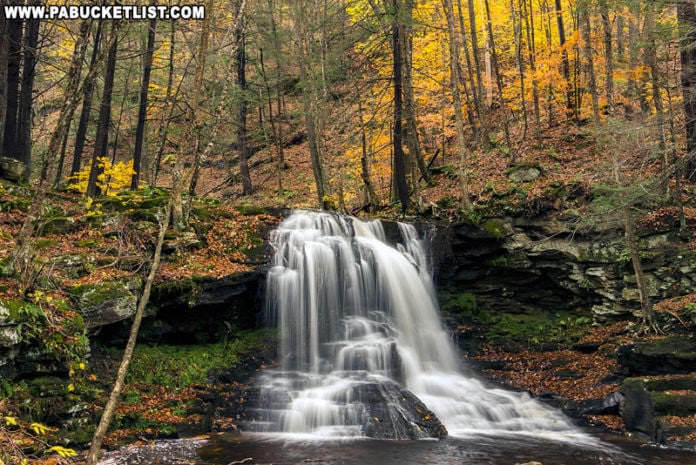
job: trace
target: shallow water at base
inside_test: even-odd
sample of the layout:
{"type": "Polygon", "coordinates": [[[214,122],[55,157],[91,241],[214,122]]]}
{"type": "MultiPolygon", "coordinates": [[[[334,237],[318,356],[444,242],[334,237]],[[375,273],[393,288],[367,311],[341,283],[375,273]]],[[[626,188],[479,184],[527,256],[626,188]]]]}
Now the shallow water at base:
{"type": "Polygon", "coordinates": [[[436,440],[390,441],[363,439],[339,441],[303,441],[300,437],[266,436],[255,434],[219,434],[207,439],[164,441],[150,446],[132,447],[108,454],[100,464],[105,465],[206,465],[253,464],[296,465],[304,464],[325,465],[509,465],[537,462],[548,465],[696,465],[696,451],[664,448],[640,443],[626,438],[610,436],[601,442],[580,444],[515,435],[511,436],[476,436],[436,440]]]}

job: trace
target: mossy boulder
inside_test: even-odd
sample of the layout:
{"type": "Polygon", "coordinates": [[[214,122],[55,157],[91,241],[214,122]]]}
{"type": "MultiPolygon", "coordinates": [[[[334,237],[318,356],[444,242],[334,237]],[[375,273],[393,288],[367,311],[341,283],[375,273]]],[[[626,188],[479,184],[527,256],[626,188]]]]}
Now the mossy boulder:
{"type": "Polygon", "coordinates": [[[100,199],[101,209],[106,212],[124,212],[134,210],[144,210],[155,209],[162,210],[168,201],[168,194],[165,190],[159,189],[145,189],[147,190],[127,191],[121,192],[115,195],[104,197],[100,199]]]}
{"type": "Polygon", "coordinates": [[[51,264],[65,276],[74,279],[87,275],[91,267],[93,267],[97,261],[96,256],[88,254],[67,254],[58,256],[51,258],[51,264]]]}
{"type": "Polygon", "coordinates": [[[641,379],[626,379],[621,387],[620,391],[624,395],[624,399],[620,406],[620,412],[627,430],[633,432],[638,432],[658,442],[662,439],[658,434],[660,428],[655,413],[651,397],[649,391],[641,379]]]}
{"type": "Polygon", "coordinates": [[[624,397],[620,406],[620,412],[628,431],[641,433],[656,442],[663,442],[675,439],[693,432],[694,428],[683,426],[683,422],[675,421],[676,418],[693,416],[696,412],[696,377],[681,375],[649,378],[631,378],[625,379],[620,389],[624,397]]]}
{"type": "Polygon", "coordinates": [[[135,278],[125,281],[116,281],[97,284],[87,284],[74,286],[69,290],[76,303],[79,311],[83,317],[88,328],[95,327],[117,322],[132,317],[136,310],[141,281],[135,278]]]}
{"type": "Polygon", "coordinates": [[[6,179],[15,182],[19,181],[25,173],[27,166],[24,162],[13,158],[7,157],[0,157],[0,174],[6,179]]]}
{"type": "Polygon", "coordinates": [[[624,373],[630,376],[659,375],[666,374],[696,372],[696,337],[676,335],[657,340],[621,346],[618,351],[618,361],[624,373]]]}
{"type": "Polygon", "coordinates": [[[516,165],[507,169],[505,173],[511,181],[519,183],[530,182],[536,180],[543,172],[542,168],[539,164],[533,163],[527,164],[516,165]]]}
{"type": "Polygon", "coordinates": [[[48,219],[40,226],[39,230],[41,235],[60,234],[69,234],[78,231],[80,227],[75,218],[73,217],[60,215],[62,216],[56,216],[48,219]]]}
{"type": "Polygon", "coordinates": [[[203,241],[199,238],[197,234],[192,232],[184,232],[172,235],[168,233],[165,237],[165,241],[162,248],[162,253],[166,255],[188,251],[201,249],[204,245],[203,241]]]}
{"type": "MultiPolygon", "coordinates": [[[[22,339],[18,324],[19,322],[19,310],[24,301],[16,299],[8,299],[6,300],[0,300],[0,351],[6,351],[18,345],[22,339]]],[[[4,363],[0,360],[0,366],[4,363]]]]}

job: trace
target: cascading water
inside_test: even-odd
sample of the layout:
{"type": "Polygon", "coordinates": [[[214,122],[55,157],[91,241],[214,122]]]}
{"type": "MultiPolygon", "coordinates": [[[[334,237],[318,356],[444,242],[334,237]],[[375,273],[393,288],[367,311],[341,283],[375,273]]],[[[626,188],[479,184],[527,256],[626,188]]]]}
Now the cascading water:
{"type": "Polygon", "coordinates": [[[253,429],[257,431],[275,431],[321,437],[364,436],[401,439],[487,433],[572,434],[576,431],[561,414],[539,403],[526,394],[488,388],[478,381],[463,375],[456,352],[440,322],[437,302],[424,248],[412,225],[399,224],[401,239],[395,247],[388,244],[380,221],[365,221],[322,212],[298,211],[284,221],[271,236],[275,252],[273,266],[268,275],[268,315],[280,328],[280,369],[266,372],[259,380],[259,407],[253,429]]]}

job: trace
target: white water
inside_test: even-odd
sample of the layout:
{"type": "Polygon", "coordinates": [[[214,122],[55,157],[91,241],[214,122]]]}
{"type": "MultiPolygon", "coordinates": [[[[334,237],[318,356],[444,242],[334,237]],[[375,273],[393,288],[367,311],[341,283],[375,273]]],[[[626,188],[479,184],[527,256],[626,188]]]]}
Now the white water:
{"type": "MultiPolygon", "coordinates": [[[[443,422],[450,436],[465,436],[471,434],[528,434],[570,438],[579,434],[563,415],[533,399],[527,394],[487,388],[480,382],[463,374],[457,354],[440,322],[437,302],[423,244],[412,225],[399,224],[402,242],[394,246],[387,243],[382,225],[378,220],[369,222],[322,212],[298,211],[284,221],[271,236],[275,252],[273,266],[268,275],[268,315],[281,329],[281,368],[266,375],[260,380],[263,404],[256,430],[278,431],[316,438],[364,436],[374,413],[359,387],[375,386],[386,398],[386,418],[397,418],[402,412],[397,400],[403,397],[395,383],[413,393],[443,422]]],[[[427,437],[419,428],[395,423],[394,438],[427,437]]]]}

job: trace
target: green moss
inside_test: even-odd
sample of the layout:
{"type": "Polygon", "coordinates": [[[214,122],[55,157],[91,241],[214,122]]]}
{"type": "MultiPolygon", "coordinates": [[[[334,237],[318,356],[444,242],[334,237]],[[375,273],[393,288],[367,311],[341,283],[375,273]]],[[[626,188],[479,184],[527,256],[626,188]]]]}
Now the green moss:
{"type": "Polygon", "coordinates": [[[184,388],[192,385],[205,383],[209,370],[214,369],[224,370],[236,367],[244,358],[258,354],[264,345],[275,338],[275,331],[264,329],[259,330],[238,332],[230,339],[213,344],[178,346],[166,345],[148,346],[140,345],[136,347],[127,379],[128,384],[137,383],[163,385],[173,388],[184,388]]]}
{"type": "Polygon", "coordinates": [[[682,395],[670,394],[663,392],[651,392],[650,396],[652,400],[655,411],[666,415],[677,416],[689,416],[696,413],[696,394],[690,394],[682,395]]]}
{"type": "Polygon", "coordinates": [[[679,353],[681,358],[685,360],[696,360],[696,343],[690,339],[677,335],[640,344],[641,352],[646,355],[658,357],[664,354],[673,353],[679,353]]]}
{"type": "Polygon", "coordinates": [[[0,212],[9,212],[14,210],[18,210],[27,213],[31,204],[31,198],[20,196],[14,195],[11,199],[3,200],[3,202],[0,202],[0,212]]]}
{"type": "Polygon", "coordinates": [[[245,216],[260,215],[265,213],[265,208],[251,205],[239,205],[234,208],[241,214],[245,216]]]}
{"type": "Polygon", "coordinates": [[[125,191],[113,196],[109,196],[100,198],[101,209],[106,212],[121,212],[137,210],[144,210],[155,209],[160,210],[164,208],[168,199],[168,194],[165,190],[159,189],[144,189],[133,191],[125,191]]]}
{"type": "Polygon", "coordinates": [[[441,310],[445,314],[455,316],[463,322],[484,325],[489,324],[492,320],[490,313],[478,305],[475,295],[466,292],[448,291],[442,291],[438,294],[441,310]]]}
{"type": "Polygon", "coordinates": [[[4,308],[8,311],[10,320],[17,322],[21,321],[24,307],[29,304],[25,301],[21,299],[2,299],[0,302],[0,308],[4,308]]]}
{"type": "Polygon", "coordinates": [[[547,313],[519,314],[511,314],[507,313],[499,316],[487,327],[486,338],[519,345],[555,344],[568,345],[576,341],[576,335],[580,332],[581,328],[591,322],[589,318],[568,313],[559,313],[553,314],[547,313]]]}
{"type": "Polygon", "coordinates": [[[455,200],[453,196],[449,195],[445,195],[439,199],[435,202],[438,207],[442,209],[448,209],[452,208],[455,204],[455,200]]]}
{"type": "Polygon", "coordinates": [[[55,216],[44,221],[40,228],[40,234],[44,235],[53,234],[68,234],[77,231],[79,228],[75,219],[76,218],[65,216],[55,216]]]}
{"type": "Polygon", "coordinates": [[[58,241],[54,239],[37,239],[34,243],[34,250],[40,250],[49,249],[54,246],[58,245],[58,241]]]}
{"type": "Polygon", "coordinates": [[[493,219],[489,219],[484,222],[481,226],[485,231],[493,237],[497,239],[501,239],[507,236],[507,233],[503,223],[501,221],[493,219]]]}
{"type": "Polygon", "coordinates": [[[71,295],[79,299],[87,306],[93,306],[98,305],[110,300],[126,297],[134,297],[123,282],[117,281],[99,284],[84,284],[72,286],[69,291],[71,295]]]}
{"type": "Polygon", "coordinates": [[[125,211],[125,216],[134,221],[143,221],[158,224],[159,218],[162,214],[162,209],[158,207],[147,208],[139,207],[135,208],[129,209],[125,211]]]}
{"type": "Polygon", "coordinates": [[[509,257],[506,255],[500,255],[492,257],[486,259],[485,262],[486,266],[495,267],[503,268],[509,266],[509,257]]]}

